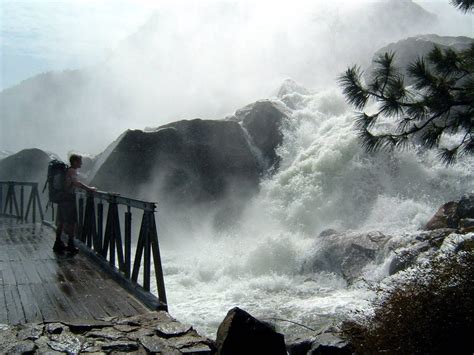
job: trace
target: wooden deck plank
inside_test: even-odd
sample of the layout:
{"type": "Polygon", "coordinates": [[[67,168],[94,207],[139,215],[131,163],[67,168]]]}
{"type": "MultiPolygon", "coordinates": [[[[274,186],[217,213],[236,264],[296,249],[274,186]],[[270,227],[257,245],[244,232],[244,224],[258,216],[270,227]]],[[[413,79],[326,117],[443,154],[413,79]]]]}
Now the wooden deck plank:
{"type": "Polygon", "coordinates": [[[30,224],[19,224],[0,218],[0,323],[14,324],[27,322],[56,321],[85,321],[110,316],[129,316],[149,312],[148,308],[124,289],[87,256],[80,253],[74,257],[56,255],[52,250],[55,236],[53,229],[34,226],[30,224]]]}
{"type": "Polygon", "coordinates": [[[4,271],[0,270],[0,324],[4,324],[8,323],[8,318],[6,302],[4,291],[3,276],[3,272],[4,271]]]}
{"type": "Polygon", "coordinates": [[[22,285],[18,285],[18,289],[26,321],[27,322],[42,322],[43,318],[38,306],[35,295],[33,293],[29,284],[24,284],[22,285]]]}
{"type": "Polygon", "coordinates": [[[16,285],[4,285],[6,305],[8,320],[8,324],[18,324],[25,323],[26,321],[23,311],[18,290],[16,285]]]}

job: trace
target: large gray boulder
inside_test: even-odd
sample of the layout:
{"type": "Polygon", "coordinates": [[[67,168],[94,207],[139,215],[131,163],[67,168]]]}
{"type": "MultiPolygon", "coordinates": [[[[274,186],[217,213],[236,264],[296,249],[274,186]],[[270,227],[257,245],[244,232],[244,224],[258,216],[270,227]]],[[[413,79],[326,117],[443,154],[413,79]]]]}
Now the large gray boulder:
{"type": "Polygon", "coordinates": [[[228,312],[225,318],[218,328],[216,341],[217,351],[217,355],[286,355],[286,349],[283,335],[274,331],[269,325],[258,320],[246,312],[236,306],[228,312]]]}
{"type": "Polygon", "coordinates": [[[149,131],[128,130],[97,160],[102,162],[95,171],[91,184],[102,190],[119,193],[129,196],[179,205],[215,202],[237,197],[241,200],[245,200],[257,191],[261,176],[278,163],[276,149],[282,140],[281,126],[287,117],[277,105],[269,101],[255,103],[237,111],[235,115],[224,120],[206,120],[198,119],[177,121],[149,131]]]}
{"type": "Polygon", "coordinates": [[[302,269],[303,272],[315,272],[326,271],[335,273],[341,275],[348,283],[352,283],[361,276],[366,266],[371,263],[377,261],[377,257],[384,248],[390,237],[379,232],[359,233],[331,233],[323,233],[318,238],[316,243],[317,247],[310,259],[305,262],[302,269]]]}
{"type": "Polygon", "coordinates": [[[256,163],[239,123],[233,122],[194,119],[175,122],[162,127],[152,132],[133,130],[128,131],[98,170],[91,183],[102,190],[118,192],[129,196],[166,199],[176,202],[201,202],[215,200],[234,190],[248,191],[257,188],[259,176],[256,163]]]}

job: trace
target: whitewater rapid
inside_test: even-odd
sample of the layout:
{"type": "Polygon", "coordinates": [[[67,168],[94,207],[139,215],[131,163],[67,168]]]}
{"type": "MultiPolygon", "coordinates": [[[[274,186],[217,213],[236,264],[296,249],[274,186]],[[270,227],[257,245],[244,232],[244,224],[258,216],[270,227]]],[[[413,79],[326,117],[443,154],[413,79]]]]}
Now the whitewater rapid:
{"type": "MultiPolygon", "coordinates": [[[[286,111],[291,120],[283,129],[284,141],[278,151],[282,160],[279,172],[262,180],[260,192],[249,205],[236,225],[224,231],[217,231],[204,222],[187,231],[183,243],[162,243],[164,272],[170,313],[180,321],[191,324],[202,334],[214,338],[217,328],[229,309],[238,306],[255,316],[275,323],[277,329],[290,336],[306,331],[303,327],[280,319],[293,321],[314,329],[333,323],[355,310],[367,308],[373,295],[362,282],[349,286],[341,276],[330,272],[314,273],[303,267],[322,246],[318,234],[330,228],[340,232],[357,232],[378,231],[391,235],[409,234],[422,227],[444,202],[457,199],[465,192],[474,192],[473,159],[465,159],[449,167],[444,166],[433,152],[408,151],[367,155],[360,147],[353,129],[353,111],[345,102],[337,88],[312,94],[289,80],[285,93],[272,99],[286,111]]],[[[378,281],[388,275],[388,255],[380,255],[364,274],[366,280],[378,281]]]]}

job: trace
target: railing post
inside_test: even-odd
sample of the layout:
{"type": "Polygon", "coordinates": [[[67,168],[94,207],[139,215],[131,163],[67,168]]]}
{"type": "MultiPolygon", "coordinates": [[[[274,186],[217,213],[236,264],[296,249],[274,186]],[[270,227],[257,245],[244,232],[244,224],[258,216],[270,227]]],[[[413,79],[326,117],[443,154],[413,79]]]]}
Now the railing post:
{"type": "Polygon", "coordinates": [[[33,223],[36,223],[36,199],[32,192],[31,194],[32,202],[32,219],[33,223]]]}
{"type": "Polygon", "coordinates": [[[3,202],[3,185],[4,184],[0,183],[0,214],[3,214],[3,208],[2,210],[3,202]]]}
{"type": "Polygon", "coordinates": [[[150,259],[151,254],[150,235],[151,233],[150,212],[146,211],[147,217],[147,221],[146,230],[144,234],[145,235],[144,244],[145,253],[144,254],[144,267],[143,282],[143,286],[146,291],[150,291],[150,277],[151,257],[150,259]]]}
{"type": "Polygon", "coordinates": [[[165,288],[164,277],[162,268],[161,257],[159,248],[158,235],[156,223],[154,215],[154,212],[152,212],[151,217],[151,231],[152,233],[151,238],[151,242],[153,254],[155,272],[155,276],[158,293],[159,298],[161,302],[167,305],[167,300],[165,288]]]}
{"type": "Polygon", "coordinates": [[[20,217],[21,221],[24,221],[24,186],[22,185],[20,189],[20,217]]]}
{"type": "Polygon", "coordinates": [[[40,213],[41,222],[43,222],[44,216],[41,201],[39,196],[38,187],[38,183],[35,183],[34,188],[34,196],[37,201],[38,205],[39,215],[40,213]]]}
{"type": "Polygon", "coordinates": [[[130,278],[131,266],[131,227],[132,217],[131,210],[130,206],[127,206],[127,212],[125,212],[125,216],[124,239],[124,244],[125,248],[124,252],[125,264],[125,270],[124,270],[126,278],[130,278]]]}
{"type": "Polygon", "coordinates": [[[14,187],[13,182],[10,182],[9,185],[9,201],[10,199],[9,211],[10,217],[13,213],[13,205],[14,187]]]}
{"type": "Polygon", "coordinates": [[[95,249],[98,253],[102,253],[103,247],[103,203],[101,198],[97,206],[97,238],[96,243],[94,247],[95,249]]]}
{"type": "Polygon", "coordinates": [[[78,235],[82,235],[82,233],[84,222],[84,200],[82,196],[83,195],[80,195],[78,201],[78,235]]]}

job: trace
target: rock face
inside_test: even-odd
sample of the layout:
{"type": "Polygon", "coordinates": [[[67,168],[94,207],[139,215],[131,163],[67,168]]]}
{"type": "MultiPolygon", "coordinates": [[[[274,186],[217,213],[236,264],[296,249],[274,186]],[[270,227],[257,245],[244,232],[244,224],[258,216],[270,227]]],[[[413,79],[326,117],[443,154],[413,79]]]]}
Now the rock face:
{"type": "Polygon", "coordinates": [[[433,230],[445,228],[461,229],[462,232],[468,232],[474,230],[471,220],[474,219],[474,194],[468,194],[463,196],[460,200],[447,202],[442,206],[439,209],[426,225],[424,229],[433,230]]]}
{"type": "Polygon", "coordinates": [[[246,312],[236,307],[230,310],[219,327],[217,333],[216,343],[218,355],[275,355],[286,355],[286,350],[283,335],[275,332],[270,326],[256,319],[246,312]]]}
{"type": "Polygon", "coordinates": [[[41,185],[46,180],[48,164],[51,159],[50,155],[39,149],[26,149],[0,160],[0,180],[9,180],[31,182],[39,182],[41,185]]]}
{"type": "Polygon", "coordinates": [[[234,122],[196,120],[180,121],[163,127],[154,132],[128,131],[112,153],[100,168],[91,183],[103,190],[117,192],[131,196],[141,195],[137,191],[146,187],[152,195],[174,200],[176,202],[199,202],[216,199],[233,188],[256,187],[258,182],[258,172],[255,160],[251,153],[240,126],[234,122]]]}
{"type": "Polygon", "coordinates": [[[102,190],[117,192],[130,196],[141,197],[151,200],[169,201],[175,204],[200,203],[219,200],[230,194],[245,198],[255,192],[258,186],[260,176],[264,171],[264,167],[277,163],[275,148],[281,143],[280,125],[286,116],[271,102],[260,102],[238,111],[233,119],[217,121],[196,119],[179,121],[160,127],[154,131],[146,132],[135,130],[126,132],[107,157],[90,183],[102,190]]]}
{"type": "Polygon", "coordinates": [[[346,281],[351,283],[359,277],[366,265],[376,260],[377,252],[382,249],[390,238],[379,232],[374,232],[358,234],[341,234],[331,230],[329,233],[321,233],[316,243],[319,247],[309,261],[304,264],[302,272],[314,272],[325,271],[334,272],[343,276],[346,281]]]}
{"type": "Polygon", "coordinates": [[[276,153],[275,148],[281,144],[283,139],[283,135],[281,131],[281,127],[285,120],[288,119],[282,108],[269,101],[260,101],[247,106],[237,111],[232,119],[240,123],[248,135],[251,141],[251,145],[257,149],[257,163],[259,163],[260,172],[264,172],[273,167],[275,170],[278,166],[279,158],[276,153]]]}
{"type": "MultiPolygon", "coordinates": [[[[405,85],[411,85],[413,81],[407,74],[406,68],[419,57],[427,54],[436,46],[445,49],[450,48],[457,51],[463,50],[469,48],[472,43],[474,43],[474,39],[467,37],[456,37],[432,35],[418,35],[420,36],[411,37],[388,45],[378,50],[374,55],[374,59],[380,55],[389,52],[396,52],[394,63],[395,66],[402,69],[402,72],[405,76],[405,85]]],[[[366,72],[371,73],[374,68],[374,60],[366,72]]]]}

